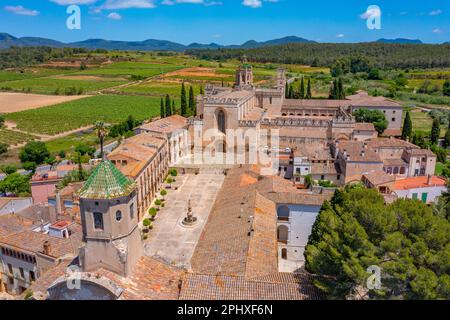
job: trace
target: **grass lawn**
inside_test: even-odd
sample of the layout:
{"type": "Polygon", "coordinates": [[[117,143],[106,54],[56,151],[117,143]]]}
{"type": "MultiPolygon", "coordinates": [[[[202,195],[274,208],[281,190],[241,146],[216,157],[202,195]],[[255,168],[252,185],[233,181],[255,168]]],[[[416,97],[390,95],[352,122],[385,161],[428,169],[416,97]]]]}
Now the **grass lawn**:
{"type": "MultiPolygon", "coordinates": [[[[414,109],[410,111],[410,114],[413,125],[413,131],[416,132],[422,132],[426,134],[430,134],[432,126],[433,121],[432,119],[427,112],[421,112],[423,111],[416,109],[414,109]]],[[[445,137],[447,127],[443,126],[441,128],[441,137],[445,137]]],[[[403,120],[406,115],[406,111],[403,114],[403,120]]]]}
{"type": "Polygon", "coordinates": [[[8,114],[4,115],[7,120],[15,122],[20,130],[32,133],[47,134],[52,135],[90,125],[96,121],[100,120],[110,123],[116,123],[125,120],[129,115],[133,115],[137,120],[144,120],[159,115],[160,107],[160,98],[155,97],[133,96],[109,95],[100,95],[47,107],[8,114]]]}

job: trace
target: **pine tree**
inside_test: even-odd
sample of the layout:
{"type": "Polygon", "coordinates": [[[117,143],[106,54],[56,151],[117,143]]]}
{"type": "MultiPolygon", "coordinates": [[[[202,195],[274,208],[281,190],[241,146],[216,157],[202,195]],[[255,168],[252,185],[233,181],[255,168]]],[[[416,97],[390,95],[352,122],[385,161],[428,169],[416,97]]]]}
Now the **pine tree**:
{"type": "Polygon", "coordinates": [[[432,144],[437,145],[439,140],[440,134],[440,123],[438,119],[434,119],[431,131],[431,135],[430,139],[432,144]]]}
{"type": "Polygon", "coordinates": [[[165,108],[163,99],[161,96],[160,109],[160,116],[161,118],[165,118],[165,108]]]}
{"type": "Polygon", "coordinates": [[[306,99],[312,99],[312,95],[311,82],[311,78],[308,78],[307,88],[306,99]]]}
{"type": "Polygon", "coordinates": [[[171,116],[172,114],[172,109],[170,97],[167,93],[166,97],[165,106],[165,110],[166,116],[171,116]]]}
{"type": "Polygon", "coordinates": [[[183,81],[181,89],[181,115],[185,117],[187,116],[187,107],[186,92],[185,85],[183,81]]]}
{"type": "Polygon", "coordinates": [[[189,114],[192,115],[195,113],[196,106],[195,105],[195,98],[194,93],[192,85],[189,90],[189,104],[188,108],[189,110],[189,114]]]}
{"type": "Polygon", "coordinates": [[[304,79],[302,76],[301,81],[299,96],[300,99],[304,99],[305,97],[305,88],[304,79]]]}
{"type": "Polygon", "coordinates": [[[412,123],[409,111],[407,111],[402,130],[402,139],[406,141],[407,140],[411,138],[412,138],[412,123]]]}

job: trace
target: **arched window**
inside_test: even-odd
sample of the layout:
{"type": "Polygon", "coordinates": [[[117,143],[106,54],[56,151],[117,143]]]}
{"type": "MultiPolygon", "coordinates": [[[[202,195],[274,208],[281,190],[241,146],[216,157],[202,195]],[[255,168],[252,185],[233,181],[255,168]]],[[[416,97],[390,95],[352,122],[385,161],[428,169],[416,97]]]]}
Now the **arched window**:
{"type": "Polygon", "coordinates": [[[406,171],[405,167],[401,167],[400,170],[400,174],[403,174],[401,175],[405,174],[406,171]]]}
{"type": "Polygon", "coordinates": [[[220,110],[217,115],[218,128],[222,133],[226,133],[225,122],[225,114],[223,110],[220,110]]]}
{"type": "Polygon", "coordinates": [[[287,226],[283,225],[280,225],[278,228],[277,233],[278,237],[278,241],[283,243],[287,243],[288,241],[288,234],[289,230],[287,226]]]}
{"type": "Polygon", "coordinates": [[[395,167],[393,172],[394,174],[398,174],[399,172],[399,168],[397,167],[395,167]]]}
{"type": "Polygon", "coordinates": [[[277,211],[278,218],[279,220],[283,220],[287,221],[289,220],[290,212],[289,208],[287,206],[283,205],[284,206],[280,206],[277,211]]]}

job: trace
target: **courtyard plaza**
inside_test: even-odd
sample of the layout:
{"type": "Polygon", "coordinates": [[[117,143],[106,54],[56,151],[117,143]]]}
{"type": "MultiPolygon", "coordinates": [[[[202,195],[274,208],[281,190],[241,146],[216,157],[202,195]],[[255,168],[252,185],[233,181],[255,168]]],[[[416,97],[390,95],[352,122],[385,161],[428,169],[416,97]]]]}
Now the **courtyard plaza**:
{"type": "Polygon", "coordinates": [[[153,228],[149,233],[144,245],[144,251],[146,256],[158,258],[172,265],[188,269],[190,269],[190,261],[200,236],[225,177],[221,170],[213,170],[207,168],[200,169],[198,174],[189,173],[180,175],[176,177],[178,189],[168,189],[168,193],[165,197],[165,207],[160,210],[153,224],[153,228]],[[182,224],[183,219],[187,216],[189,202],[190,202],[193,214],[198,219],[195,225],[188,227],[182,224]]]}

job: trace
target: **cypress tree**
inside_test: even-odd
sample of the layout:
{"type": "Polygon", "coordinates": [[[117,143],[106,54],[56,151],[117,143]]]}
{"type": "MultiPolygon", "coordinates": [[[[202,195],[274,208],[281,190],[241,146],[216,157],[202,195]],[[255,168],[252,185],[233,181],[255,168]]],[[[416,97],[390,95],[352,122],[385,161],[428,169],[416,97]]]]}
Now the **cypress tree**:
{"type": "Polygon", "coordinates": [[[288,82],[286,82],[285,87],[285,98],[288,99],[289,99],[289,86],[288,82]]]}
{"type": "Polygon", "coordinates": [[[200,95],[204,95],[204,90],[202,85],[200,88],[200,95]]]}
{"type": "Polygon", "coordinates": [[[312,99],[312,95],[311,82],[311,78],[308,78],[307,88],[306,99],[312,99]]]}
{"type": "Polygon", "coordinates": [[[175,100],[172,100],[172,115],[175,115],[177,112],[175,104],[175,100]]]}
{"type": "Polygon", "coordinates": [[[189,110],[189,114],[191,114],[191,115],[195,113],[196,106],[195,105],[195,100],[194,93],[192,85],[189,90],[189,104],[188,108],[189,110]]]}
{"type": "Polygon", "coordinates": [[[166,116],[171,116],[172,114],[172,109],[170,97],[168,94],[166,95],[165,110],[166,116]]]}
{"type": "Polygon", "coordinates": [[[409,111],[407,111],[402,130],[402,139],[406,141],[406,140],[411,138],[412,136],[412,123],[409,111]]]}
{"type": "Polygon", "coordinates": [[[160,109],[160,116],[161,118],[165,118],[165,110],[163,98],[161,96],[160,109]]]}
{"type": "Polygon", "coordinates": [[[299,95],[300,97],[300,99],[304,99],[305,97],[305,88],[304,79],[302,76],[301,82],[299,95]]]}
{"type": "Polygon", "coordinates": [[[342,78],[339,78],[338,81],[338,95],[337,99],[345,99],[345,92],[343,84],[342,78]]]}
{"type": "Polygon", "coordinates": [[[288,96],[289,99],[293,99],[294,97],[294,93],[293,93],[294,91],[292,83],[289,87],[289,91],[288,96]]]}
{"type": "Polygon", "coordinates": [[[183,81],[181,89],[181,115],[186,117],[187,115],[187,107],[186,92],[185,85],[183,81]]]}
{"type": "Polygon", "coordinates": [[[445,149],[446,148],[450,147],[450,124],[449,127],[447,130],[444,141],[443,145],[445,149]]]}
{"type": "Polygon", "coordinates": [[[434,119],[431,131],[431,137],[430,139],[432,144],[437,145],[438,141],[439,141],[440,133],[440,123],[438,119],[434,119]]]}

